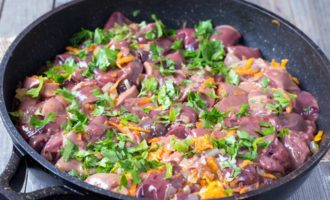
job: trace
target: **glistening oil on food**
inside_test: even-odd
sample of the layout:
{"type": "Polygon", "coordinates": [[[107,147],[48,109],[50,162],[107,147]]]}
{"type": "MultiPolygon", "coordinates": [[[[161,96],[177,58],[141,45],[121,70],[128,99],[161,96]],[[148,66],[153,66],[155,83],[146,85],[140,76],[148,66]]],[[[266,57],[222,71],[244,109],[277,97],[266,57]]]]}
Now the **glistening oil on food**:
{"type": "Polygon", "coordinates": [[[17,108],[15,112],[10,113],[16,121],[17,128],[34,149],[59,169],[88,183],[107,190],[126,195],[160,200],[167,199],[187,199],[191,200],[220,198],[244,193],[271,184],[300,166],[318,151],[323,132],[316,129],[316,123],[319,109],[316,99],[309,93],[298,88],[299,80],[288,73],[285,67],[291,63],[286,59],[267,61],[262,58],[259,49],[245,46],[239,43],[242,37],[239,31],[229,25],[220,25],[209,20],[199,22],[193,27],[184,27],[178,30],[169,29],[153,14],[150,19],[151,23],[144,22],[136,23],[128,19],[119,12],[114,12],[104,27],[93,30],[83,29],[72,37],[65,53],[57,55],[53,61],[49,61],[37,74],[26,78],[16,91],[17,108]]]}

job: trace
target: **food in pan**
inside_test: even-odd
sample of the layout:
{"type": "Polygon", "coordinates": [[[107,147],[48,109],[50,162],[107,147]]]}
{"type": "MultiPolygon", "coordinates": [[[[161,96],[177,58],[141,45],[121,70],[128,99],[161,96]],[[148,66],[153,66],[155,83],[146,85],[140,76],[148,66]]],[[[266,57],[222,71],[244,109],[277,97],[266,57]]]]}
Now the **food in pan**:
{"type": "Polygon", "coordinates": [[[308,92],[302,90],[298,87],[299,81],[286,71],[287,59],[269,62],[263,59],[259,50],[239,44],[242,36],[240,32],[230,25],[222,25],[214,27],[210,20],[201,21],[192,28],[185,27],[178,30],[167,29],[162,21],[153,15],[151,23],[134,23],[118,12],[114,12],[104,27],[92,31],[84,29],[73,36],[65,53],[56,56],[55,60],[40,69],[40,73],[26,78],[16,91],[17,107],[16,111],[11,113],[17,119],[17,128],[34,149],[58,168],[94,186],[126,195],[156,199],[206,199],[226,197],[251,191],[272,183],[300,166],[318,151],[318,144],[322,138],[322,131],[317,131],[316,125],[319,109],[316,99],[308,92]]]}

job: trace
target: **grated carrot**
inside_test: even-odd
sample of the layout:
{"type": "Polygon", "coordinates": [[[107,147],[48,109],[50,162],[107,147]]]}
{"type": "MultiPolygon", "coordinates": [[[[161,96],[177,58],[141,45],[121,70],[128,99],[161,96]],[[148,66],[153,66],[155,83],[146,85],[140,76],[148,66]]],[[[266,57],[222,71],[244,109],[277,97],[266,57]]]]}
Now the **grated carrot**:
{"type": "Polygon", "coordinates": [[[79,52],[80,50],[80,49],[72,47],[73,46],[67,46],[66,49],[67,50],[69,54],[75,54],[79,52]]]}
{"type": "Polygon", "coordinates": [[[245,66],[243,67],[240,66],[236,68],[235,72],[236,70],[236,74],[237,73],[241,75],[252,75],[258,72],[258,70],[256,69],[251,69],[252,64],[253,64],[255,59],[253,58],[251,58],[247,60],[245,66]]]}
{"type": "Polygon", "coordinates": [[[226,195],[225,190],[222,183],[218,181],[213,181],[205,187],[202,188],[199,193],[200,195],[202,200],[207,199],[211,199],[218,198],[227,197],[227,193],[226,195]]]}
{"type": "Polygon", "coordinates": [[[209,86],[207,85],[209,84],[213,86],[215,86],[216,83],[215,82],[213,78],[211,77],[205,80],[204,81],[201,86],[201,89],[203,89],[209,86]]]}
{"type": "Polygon", "coordinates": [[[265,178],[274,179],[274,180],[278,178],[272,174],[268,173],[266,173],[266,172],[261,175],[265,178]]]}
{"type": "Polygon", "coordinates": [[[208,168],[209,166],[211,170],[216,173],[218,170],[218,164],[217,166],[215,159],[213,157],[209,157],[207,158],[207,162],[208,168]]]}
{"type": "Polygon", "coordinates": [[[130,188],[129,187],[128,193],[131,197],[132,196],[136,195],[137,185],[134,183],[133,182],[130,188]]]}
{"type": "Polygon", "coordinates": [[[122,79],[118,79],[113,86],[110,87],[112,88],[110,88],[108,93],[111,94],[115,89],[116,91],[116,89],[121,81],[122,81],[122,79]]]}
{"type": "Polygon", "coordinates": [[[203,128],[203,121],[202,120],[198,120],[200,121],[196,122],[196,128],[203,128]]]}
{"type": "Polygon", "coordinates": [[[150,97],[146,97],[142,99],[141,99],[136,103],[141,106],[142,105],[144,105],[151,102],[152,101],[150,97]]]}
{"type": "Polygon", "coordinates": [[[236,130],[229,130],[226,134],[225,138],[226,137],[228,137],[236,133],[236,130]]]}
{"type": "Polygon", "coordinates": [[[253,162],[249,160],[245,160],[241,163],[240,163],[239,167],[242,168],[244,168],[248,166],[253,164],[253,162]]]}
{"type": "Polygon", "coordinates": [[[127,134],[128,129],[124,129],[126,128],[121,125],[116,123],[115,123],[111,121],[106,121],[106,123],[105,121],[106,125],[112,126],[119,130],[121,132],[125,134],[126,132],[127,134]]]}
{"type": "Polygon", "coordinates": [[[150,130],[141,128],[142,127],[139,127],[135,126],[131,125],[126,126],[128,127],[128,129],[136,131],[150,133],[150,130]]]}
{"type": "Polygon", "coordinates": [[[286,68],[286,64],[287,65],[289,60],[287,59],[282,59],[281,62],[280,66],[283,68],[286,68]]]}
{"type": "Polygon", "coordinates": [[[283,59],[282,58],[281,63],[279,63],[274,59],[272,59],[271,64],[272,67],[285,69],[287,64],[289,60],[287,59],[283,59]]]}
{"type": "Polygon", "coordinates": [[[258,79],[259,78],[264,74],[264,73],[263,69],[262,71],[257,72],[259,73],[254,74],[254,78],[258,79]]]}
{"type": "Polygon", "coordinates": [[[85,109],[90,110],[94,110],[95,106],[91,104],[85,104],[83,105],[85,109]]]}
{"type": "Polygon", "coordinates": [[[213,144],[212,143],[209,139],[209,136],[208,135],[204,135],[204,136],[193,138],[192,139],[192,140],[194,143],[196,153],[197,151],[198,153],[208,149],[212,149],[213,148],[213,144]]]}
{"type": "Polygon", "coordinates": [[[123,57],[123,53],[121,52],[120,51],[117,55],[116,64],[121,70],[122,68],[122,64],[128,63],[132,61],[132,59],[133,61],[135,57],[131,55],[126,56],[128,57],[123,57]]]}
{"type": "Polygon", "coordinates": [[[320,142],[321,141],[324,134],[325,133],[321,130],[320,129],[316,135],[315,135],[313,140],[316,142],[320,142]]]}

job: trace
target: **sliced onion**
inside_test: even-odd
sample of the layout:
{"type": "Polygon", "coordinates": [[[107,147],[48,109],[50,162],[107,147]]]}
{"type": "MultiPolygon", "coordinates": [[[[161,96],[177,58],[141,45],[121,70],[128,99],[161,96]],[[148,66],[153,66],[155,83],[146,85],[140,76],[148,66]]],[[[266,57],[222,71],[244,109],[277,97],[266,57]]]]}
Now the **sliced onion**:
{"type": "Polygon", "coordinates": [[[205,155],[212,157],[214,157],[222,153],[221,152],[219,149],[212,149],[207,151],[206,150],[205,155]]]}
{"type": "Polygon", "coordinates": [[[105,94],[105,92],[109,91],[109,90],[113,85],[113,83],[109,82],[107,83],[102,87],[102,90],[105,94]]]}
{"type": "Polygon", "coordinates": [[[310,142],[310,146],[309,144],[310,149],[314,155],[315,154],[319,151],[319,145],[314,141],[310,142]]]}

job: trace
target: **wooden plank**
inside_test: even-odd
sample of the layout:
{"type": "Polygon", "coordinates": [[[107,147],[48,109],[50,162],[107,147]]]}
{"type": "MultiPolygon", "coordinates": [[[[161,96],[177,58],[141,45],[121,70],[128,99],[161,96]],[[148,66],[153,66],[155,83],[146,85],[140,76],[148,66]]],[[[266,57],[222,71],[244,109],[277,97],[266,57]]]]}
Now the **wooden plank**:
{"type": "Polygon", "coordinates": [[[295,192],[292,195],[289,199],[290,200],[329,200],[330,198],[330,167],[329,163],[320,163],[315,168],[310,176],[302,186],[295,192]]]}
{"type": "Polygon", "coordinates": [[[314,29],[318,28],[317,29],[319,35],[319,39],[318,44],[325,52],[329,59],[330,57],[330,39],[329,35],[330,31],[330,15],[329,8],[326,7],[330,5],[328,0],[318,0],[317,2],[311,1],[309,1],[310,10],[313,10],[317,20],[310,22],[314,24],[315,25],[311,28],[314,29]]]}
{"type": "Polygon", "coordinates": [[[0,19],[1,17],[1,12],[2,14],[4,0],[0,0],[0,19]]]}
{"type": "Polygon", "coordinates": [[[73,0],[55,0],[55,7],[57,7],[65,3],[67,3],[73,0]]]}
{"type": "Polygon", "coordinates": [[[20,32],[29,24],[37,18],[46,12],[51,10],[53,5],[53,0],[23,0],[25,1],[19,0],[7,0],[4,4],[2,13],[0,21],[0,37],[14,37],[20,32]]]}

